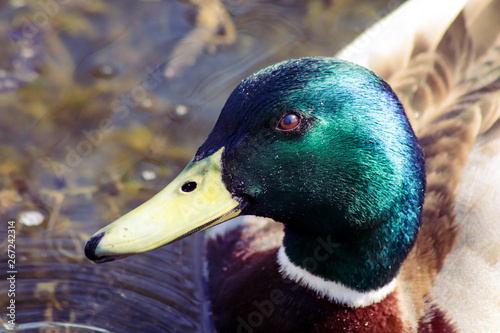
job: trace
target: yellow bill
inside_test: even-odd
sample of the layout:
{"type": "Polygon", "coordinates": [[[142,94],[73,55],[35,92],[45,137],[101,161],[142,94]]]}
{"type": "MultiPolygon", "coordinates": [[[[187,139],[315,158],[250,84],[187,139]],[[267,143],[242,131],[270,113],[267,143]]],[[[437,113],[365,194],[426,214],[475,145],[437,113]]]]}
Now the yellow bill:
{"type": "Polygon", "coordinates": [[[240,214],[243,206],[240,200],[232,195],[226,188],[222,180],[221,156],[224,148],[222,148],[212,155],[196,162],[190,162],[186,168],[166,187],[151,199],[132,211],[97,232],[86,244],[85,253],[88,258],[97,262],[104,262],[137,253],[148,251],[233,218],[240,214]]]}

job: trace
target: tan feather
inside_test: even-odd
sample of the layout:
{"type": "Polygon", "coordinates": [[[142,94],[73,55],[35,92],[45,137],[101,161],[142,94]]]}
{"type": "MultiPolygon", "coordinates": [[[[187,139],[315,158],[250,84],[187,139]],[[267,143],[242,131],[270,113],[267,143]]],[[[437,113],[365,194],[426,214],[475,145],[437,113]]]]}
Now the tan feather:
{"type": "Polygon", "coordinates": [[[383,32],[371,40],[363,56],[344,50],[338,56],[369,67],[387,80],[399,96],[408,114],[425,154],[428,186],[423,212],[423,224],[415,247],[402,268],[399,287],[404,301],[402,305],[410,325],[414,330],[427,309],[422,298],[444,310],[447,318],[463,332],[487,332],[500,331],[500,209],[498,191],[500,187],[500,24],[500,0],[440,1],[436,7],[431,0],[411,1],[386,18],[387,22],[407,22],[387,34],[383,32]],[[468,268],[467,264],[478,264],[473,268],[468,268]],[[474,304],[478,311],[472,307],[462,304],[474,304]],[[478,266],[485,272],[482,276],[478,266]],[[418,17],[418,23],[411,17],[418,17]]]}

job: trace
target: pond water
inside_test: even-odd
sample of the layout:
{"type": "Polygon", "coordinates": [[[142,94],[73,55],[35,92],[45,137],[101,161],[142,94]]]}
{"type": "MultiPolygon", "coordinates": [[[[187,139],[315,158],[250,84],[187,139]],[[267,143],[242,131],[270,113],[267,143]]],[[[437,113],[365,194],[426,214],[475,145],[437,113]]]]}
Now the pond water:
{"type": "Polygon", "coordinates": [[[100,265],[93,264],[84,257],[83,248],[88,238],[96,231],[149,198],[167,184],[184,166],[207,136],[231,90],[247,75],[272,63],[294,57],[320,55],[331,56],[369,26],[395,8],[400,1],[250,0],[123,1],[12,0],[0,2],[0,243],[3,263],[0,275],[0,331],[43,332],[211,332],[209,303],[206,298],[203,281],[203,235],[195,235],[151,252],[100,265]],[[15,328],[9,326],[8,306],[15,300],[15,328]]]}

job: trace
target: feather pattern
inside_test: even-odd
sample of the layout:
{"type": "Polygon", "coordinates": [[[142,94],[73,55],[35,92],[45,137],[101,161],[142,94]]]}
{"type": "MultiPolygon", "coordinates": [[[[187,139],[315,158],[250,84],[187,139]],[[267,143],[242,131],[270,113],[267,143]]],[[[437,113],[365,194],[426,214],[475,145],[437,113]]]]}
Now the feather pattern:
{"type": "MultiPolygon", "coordinates": [[[[444,25],[445,20],[421,20],[422,26],[407,25],[410,31],[397,32],[402,36],[412,35],[400,50],[384,57],[380,50],[401,47],[390,43],[403,39],[393,38],[388,41],[389,46],[379,43],[385,36],[372,41],[373,49],[365,50],[364,64],[386,79],[401,99],[425,154],[428,186],[423,212],[423,224],[415,247],[402,268],[399,287],[407,302],[405,311],[414,328],[418,327],[417,318],[421,318],[429,308],[419,300],[425,299],[445,310],[447,317],[462,332],[500,331],[500,284],[498,203],[497,190],[500,186],[498,174],[500,154],[500,33],[500,1],[476,0],[465,3],[458,1],[441,1],[439,9],[444,16],[453,18],[454,10],[459,9],[455,17],[444,25]],[[476,308],[457,305],[466,303],[462,297],[464,289],[476,308]],[[481,265],[485,273],[471,267],[476,264],[481,265]],[[418,267],[418,272],[409,268],[418,267]],[[468,281],[464,286],[458,284],[468,281]]],[[[429,1],[411,1],[392,15],[404,16],[411,11],[429,11],[429,1]]],[[[357,56],[346,59],[357,62],[357,56]]],[[[342,51],[340,58],[349,53],[342,51]]],[[[388,19],[400,22],[394,17],[388,19]]]]}
{"type": "MultiPolygon", "coordinates": [[[[423,222],[416,245],[401,269],[397,288],[400,308],[406,330],[414,332],[449,332],[448,321],[460,332],[487,332],[500,331],[500,232],[498,196],[500,185],[500,58],[500,0],[445,1],[415,0],[408,2],[359,38],[363,47],[356,40],[336,56],[342,59],[352,61],[367,67],[383,77],[393,88],[402,102],[425,154],[428,186],[423,212],[423,222]]],[[[230,260],[242,261],[281,243],[283,232],[281,226],[256,217],[246,217],[246,224],[240,225],[240,248],[246,248],[230,260]]]]}

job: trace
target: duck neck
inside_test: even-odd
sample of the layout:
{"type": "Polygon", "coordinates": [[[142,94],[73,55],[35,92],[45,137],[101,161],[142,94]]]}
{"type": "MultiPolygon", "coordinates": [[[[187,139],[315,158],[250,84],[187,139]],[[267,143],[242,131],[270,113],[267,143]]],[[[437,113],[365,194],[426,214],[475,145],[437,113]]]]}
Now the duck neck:
{"type": "Polygon", "coordinates": [[[278,259],[282,273],[289,278],[335,301],[356,307],[367,306],[382,300],[395,289],[395,279],[401,265],[412,247],[418,231],[418,224],[402,223],[386,224],[378,229],[362,235],[353,240],[345,242],[334,242],[334,234],[318,235],[305,235],[285,225],[285,234],[282,247],[279,252],[278,259]]]}

